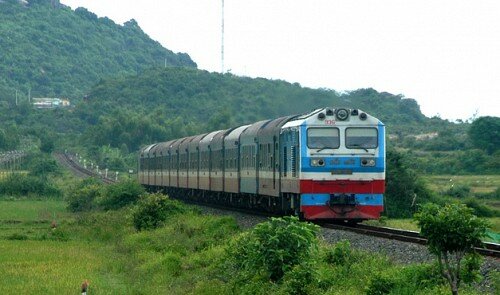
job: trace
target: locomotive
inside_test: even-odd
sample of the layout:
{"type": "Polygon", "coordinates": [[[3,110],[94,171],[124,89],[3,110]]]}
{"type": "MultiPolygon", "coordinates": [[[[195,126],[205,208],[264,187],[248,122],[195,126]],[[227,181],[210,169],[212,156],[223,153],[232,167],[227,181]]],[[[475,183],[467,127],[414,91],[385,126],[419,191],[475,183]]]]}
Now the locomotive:
{"type": "Polygon", "coordinates": [[[378,219],[383,209],[383,195],[385,188],[385,126],[381,121],[359,109],[337,108],[321,108],[306,114],[282,117],[271,120],[264,120],[248,125],[152,144],[141,149],[139,157],[139,182],[151,191],[162,191],[173,197],[188,200],[263,211],[278,214],[295,214],[307,220],[332,220],[354,222],[369,219],[378,219]]]}

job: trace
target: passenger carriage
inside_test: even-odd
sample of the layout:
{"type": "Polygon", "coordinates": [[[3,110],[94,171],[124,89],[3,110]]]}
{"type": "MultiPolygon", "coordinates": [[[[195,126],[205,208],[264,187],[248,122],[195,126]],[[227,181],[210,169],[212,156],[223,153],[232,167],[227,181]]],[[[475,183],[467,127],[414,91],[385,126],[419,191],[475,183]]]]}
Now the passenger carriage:
{"type": "Polygon", "coordinates": [[[304,115],[282,117],[277,119],[260,121],[250,125],[188,137],[148,146],[141,150],[139,162],[139,182],[151,189],[161,189],[177,197],[184,197],[203,202],[222,203],[232,206],[244,207],[284,214],[296,213],[308,220],[348,220],[355,221],[378,218],[383,210],[383,196],[385,184],[385,127],[379,120],[358,109],[337,109],[323,108],[304,115]]]}

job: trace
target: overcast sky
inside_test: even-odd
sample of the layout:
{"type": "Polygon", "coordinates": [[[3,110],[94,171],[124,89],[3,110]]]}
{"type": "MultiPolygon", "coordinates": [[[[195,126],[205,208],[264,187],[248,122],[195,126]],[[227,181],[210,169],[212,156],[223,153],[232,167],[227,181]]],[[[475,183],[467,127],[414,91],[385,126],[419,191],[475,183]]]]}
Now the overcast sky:
{"type": "MultiPolygon", "coordinates": [[[[370,87],[416,99],[427,116],[439,115],[447,119],[468,119],[474,114],[500,116],[500,0],[473,0],[469,1],[451,0],[371,0],[225,0],[225,69],[237,75],[285,80],[314,88],[328,88],[341,91],[370,87]]],[[[106,16],[120,24],[133,17],[148,35],[172,51],[188,53],[201,69],[221,72],[221,0],[60,0],[71,8],[85,7],[99,16],[106,16]]]]}

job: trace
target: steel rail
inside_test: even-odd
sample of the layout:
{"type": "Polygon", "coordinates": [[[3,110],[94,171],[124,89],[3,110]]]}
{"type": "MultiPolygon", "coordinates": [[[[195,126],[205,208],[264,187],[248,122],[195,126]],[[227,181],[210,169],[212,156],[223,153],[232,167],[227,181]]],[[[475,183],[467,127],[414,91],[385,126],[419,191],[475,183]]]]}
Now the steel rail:
{"type": "MultiPolygon", "coordinates": [[[[362,234],[407,242],[425,245],[427,244],[427,239],[419,235],[419,232],[385,227],[381,227],[358,224],[347,225],[330,223],[317,223],[326,228],[342,230],[354,232],[362,234]]],[[[500,258],[500,244],[485,242],[483,242],[483,247],[474,247],[475,251],[482,255],[500,258]]]]}
{"type": "Polygon", "coordinates": [[[64,165],[68,167],[76,174],[81,177],[95,177],[99,179],[104,183],[107,184],[111,184],[116,182],[117,181],[107,178],[103,177],[95,172],[91,170],[85,168],[76,163],[68,154],[64,153],[55,153],[56,158],[58,158],[64,165]]]}

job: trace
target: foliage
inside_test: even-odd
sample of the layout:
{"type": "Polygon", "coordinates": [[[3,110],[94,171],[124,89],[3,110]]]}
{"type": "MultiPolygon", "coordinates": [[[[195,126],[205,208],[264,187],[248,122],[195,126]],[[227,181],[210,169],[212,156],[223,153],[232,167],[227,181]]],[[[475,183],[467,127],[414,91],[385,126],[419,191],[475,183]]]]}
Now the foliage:
{"type": "Polygon", "coordinates": [[[253,274],[257,273],[261,273],[273,281],[277,281],[281,279],[285,273],[300,263],[306,263],[312,260],[316,252],[317,254],[318,242],[316,236],[318,232],[318,226],[312,224],[301,222],[295,217],[284,217],[282,218],[273,218],[269,221],[257,225],[253,230],[236,240],[229,250],[229,257],[233,257],[237,266],[242,270],[247,271],[253,274]]]}
{"type": "Polygon", "coordinates": [[[53,184],[54,183],[48,181],[44,178],[24,174],[20,173],[12,173],[5,177],[0,179],[0,195],[7,196],[25,197],[27,196],[50,197],[60,197],[62,193],[60,189],[53,184]]]}
{"type": "Polygon", "coordinates": [[[426,203],[434,197],[422,181],[418,177],[416,172],[410,168],[411,164],[411,160],[404,154],[393,150],[389,150],[386,157],[387,165],[385,203],[385,213],[388,217],[397,218],[411,217],[416,210],[417,205],[426,203]]]}
{"type": "Polygon", "coordinates": [[[329,249],[326,254],[325,261],[328,263],[336,265],[345,265],[350,264],[350,263],[353,258],[353,254],[351,248],[350,242],[347,240],[342,240],[334,245],[334,247],[330,248],[329,249]]]}
{"type": "Polygon", "coordinates": [[[317,282],[317,276],[314,263],[308,262],[303,262],[294,266],[287,272],[285,274],[283,278],[283,289],[286,294],[295,295],[305,295],[310,294],[309,286],[317,282]]]}
{"type": "Polygon", "coordinates": [[[112,210],[120,208],[137,202],[139,199],[145,192],[144,188],[134,179],[128,179],[123,181],[109,185],[104,188],[97,201],[100,207],[101,207],[105,210],[112,210]]]}
{"type": "Polygon", "coordinates": [[[470,196],[471,190],[472,189],[468,186],[464,185],[452,185],[448,190],[444,192],[444,195],[457,198],[464,198],[470,196]]]}
{"type": "Polygon", "coordinates": [[[29,161],[28,166],[29,174],[33,176],[37,176],[46,179],[50,175],[56,175],[60,174],[60,170],[54,158],[49,155],[40,153],[34,153],[29,156],[29,161]]]}
{"type": "Polygon", "coordinates": [[[371,279],[366,289],[366,294],[369,295],[378,295],[387,294],[391,292],[395,285],[394,277],[390,277],[384,274],[380,273],[376,273],[371,279]]]}
{"type": "Polygon", "coordinates": [[[495,117],[487,116],[485,117],[481,117],[473,121],[468,132],[471,141],[474,146],[485,151],[489,154],[492,154],[500,149],[500,117],[495,117]]]}
{"type": "Polygon", "coordinates": [[[161,194],[147,194],[140,199],[132,215],[134,226],[136,230],[148,230],[157,228],[163,225],[168,218],[174,215],[187,212],[188,210],[181,202],[169,199],[169,197],[161,194]]]}
{"type": "Polygon", "coordinates": [[[0,6],[0,29],[1,35],[0,50],[3,54],[0,64],[0,76],[6,77],[0,81],[0,101],[13,97],[18,89],[20,100],[27,100],[27,94],[30,89],[32,97],[67,97],[80,98],[84,96],[90,87],[103,77],[137,72],[153,66],[180,66],[197,67],[188,55],[182,53],[176,54],[165,48],[145,34],[133,19],[121,25],[116,24],[107,17],[100,18],[84,8],[77,8],[74,12],[70,7],[63,5],[52,6],[49,0],[31,0],[28,6],[24,6],[18,1],[1,1],[0,6]]]}
{"type": "MultiPolygon", "coordinates": [[[[17,147],[20,141],[19,135],[16,129],[18,129],[13,127],[9,127],[7,128],[0,128],[0,151],[4,151],[13,150],[17,147]]],[[[4,127],[6,126],[1,126],[4,127]]]]}
{"type": "Polygon", "coordinates": [[[87,178],[82,181],[73,188],[69,190],[68,194],[65,198],[68,204],[68,209],[72,212],[76,212],[89,211],[97,207],[96,200],[100,195],[102,190],[102,185],[97,179],[93,178],[87,178]]]}
{"type": "Polygon", "coordinates": [[[491,217],[500,216],[500,212],[497,212],[499,211],[492,208],[491,208],[483,203],[481,203],[478,199],[474,197],[471,197],[464,200],[464,203],[467,207],[472,209],[474,214],[479,217],[491,217]]]}
{"type": "MultiPolygon", "coordinates": [[[[449,204],[443,207],[433,204],[428,204],[423,206],[421,211],[414,216],[421,228],[421,235],[427,238],[427,242],[430,252],[436,255],[442,274],[448,281],[453,294],[458,294],[458,290],[462,279],[461,275],[462,261],[465,255],[473,251],[473,247],[481,245],[481,238],[485,236],[488,225],[486,221],[479,219],[472,214],[472,209],[460,204],[449,204]]],[[[470,267],[477,266],[477,264],[466,264],[470,267]]]]}

